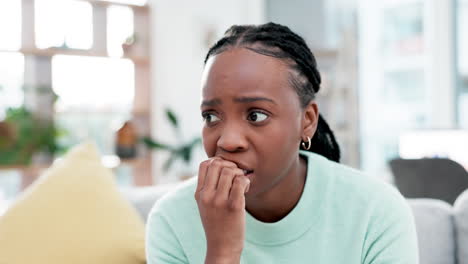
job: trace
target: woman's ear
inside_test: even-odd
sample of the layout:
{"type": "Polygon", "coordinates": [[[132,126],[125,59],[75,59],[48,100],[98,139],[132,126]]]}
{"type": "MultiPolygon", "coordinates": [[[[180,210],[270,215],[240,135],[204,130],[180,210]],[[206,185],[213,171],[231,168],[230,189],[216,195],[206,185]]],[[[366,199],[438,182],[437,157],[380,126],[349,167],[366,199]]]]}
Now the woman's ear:
{"type": "Polygon", "coordinates": [[[302,128],[302,134],[301,136],[303,141],[307,140],[307,137],[313,138],[314,135],[317,129],[318,122],[319,118],[319,112],[318,107],[316,102],[312,101],[305,107],[304,112],[302,128]]]}

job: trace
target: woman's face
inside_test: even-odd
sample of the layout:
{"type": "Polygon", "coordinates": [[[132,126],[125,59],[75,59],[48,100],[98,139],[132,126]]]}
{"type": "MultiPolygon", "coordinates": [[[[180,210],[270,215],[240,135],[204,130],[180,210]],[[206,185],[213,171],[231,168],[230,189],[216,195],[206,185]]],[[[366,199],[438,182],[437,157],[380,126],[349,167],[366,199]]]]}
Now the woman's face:
{"type": "Polygon", "coordinates": [[[248,196],[255,196],[269,190],[284,178],[298,159],[298,153],[299,145],[304,134],[304,112],[300,105],[298,96],[288,81],[288,66],[281,60],[273,57],[262,55],[244,48],[233,48],[210,58],[205,67],[202,82],[202,98],[201,111],[205,121],[203,132],[203,144],[208,157],[218,156],[236,163],[240,169],[244,169],[250,172],[247,176],[252,180],[248,196]]]}

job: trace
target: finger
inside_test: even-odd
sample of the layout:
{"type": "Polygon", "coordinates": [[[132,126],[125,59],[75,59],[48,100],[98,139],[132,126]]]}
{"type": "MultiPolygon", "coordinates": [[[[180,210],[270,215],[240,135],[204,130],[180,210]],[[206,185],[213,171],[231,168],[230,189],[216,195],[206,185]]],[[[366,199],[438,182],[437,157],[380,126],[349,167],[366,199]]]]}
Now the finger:
{"type": "Polygon", "coordinates": [[[196,192],[198,192],[203,188],[207,171],[210,163],[211,163],[212,159],[208,159],[200,163],[198,173],[198,179],[196,192]]]}
{"type": "Polygon", "coordinates": [[[216,190],[222,168],[225,167],[237,168],[237,166],[235,163],[217,158],[218,159],[213,159],[208,168],[205,178],[203,189],[212,190],[212,191],[216,190]]]}
{"type": "Polygon", "coordinates": [[[233,181],[233,184],[229,195],[229,199],[233,208],[236,209],[241,209],[238,207],[244,207],[245,205],[245,194],[250,184],[250,180],[247,177],[243,176],[236,176],[233,181]]]}
{"type": "Polygon", "coordinates": [[[240,168],[223,167],[221,173],[220,172],[220,177],[216,191],[216,195],[221,199],[225,200],[229,199],[229,195],[231,188],[233,184],[233,181],[236,176],[240,176],[244,175],[243,171],[240,168]]]}
{"type": "Polygon", "coordinates": [[[201,163],[200,163],[198,175],[197,192],[204,188],[206,176],[210,165],[215,159],[220,159],[221,161],[221,158],[217,157],[213,157],[206,160],[201,163]]]}

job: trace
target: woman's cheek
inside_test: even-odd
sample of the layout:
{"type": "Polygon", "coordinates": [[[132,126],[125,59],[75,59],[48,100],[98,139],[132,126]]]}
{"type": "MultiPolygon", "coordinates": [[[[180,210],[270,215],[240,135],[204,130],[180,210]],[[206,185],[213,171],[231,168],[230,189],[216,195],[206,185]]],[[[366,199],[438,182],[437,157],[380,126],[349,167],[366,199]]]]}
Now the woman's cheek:
{"type": "Polygon", "coordinates": [[[216,149],[216,143],[214,140],[212,135],[206,131],[206,128],[204,128],[202,134],[202,139],[204,150],[208,157],[212,157],[215,155],[216,149]]]}

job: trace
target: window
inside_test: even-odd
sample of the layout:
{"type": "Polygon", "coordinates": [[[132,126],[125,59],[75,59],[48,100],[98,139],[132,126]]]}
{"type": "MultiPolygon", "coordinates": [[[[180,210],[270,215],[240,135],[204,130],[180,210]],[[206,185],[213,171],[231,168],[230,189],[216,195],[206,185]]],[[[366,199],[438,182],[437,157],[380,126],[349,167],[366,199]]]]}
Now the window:
{"type": "Polygon", "coordinates": [[[0,50],[19,50],[21,43],[21,1],[18,0],[14,1],[0,1],[0,50]]]}
{"type": "Polygon", "coordinates": [[[107,112],[112,111],[129,111],[132,107],[134,91],[134,65],[129,59],[120,59],[74,56],[58,55],[53,58],[52,63],[53,88],[59,97],[57,104],[57,111],[61,112],[71,110],[84,110],[103,111],[107,112]]]}
{"type": "Polygon", "coordinates": [[[398,156],[399,135],[407,130],[425,128],[430,126],[431,101],[429,99],[429,88],[426,80],[428,73],[428,69],[425,63],[426,56],[430,53],[424,41],[430,29],[424,26],[427,22],[424,13],[427,3],[421,0],[377,1],[370,4],[365,0],[361,0],[360,17],[361,21],[360,36],[360,75],[361,75],[359,96],[360,112],[361,154],[361,169],[369,173],[381,175],[387,172],[387,164],[389,160],[398,156]]]}
{"type": "MultiPolygon", "coordinates": [[[[141,100],[134,100],[135,95],[145,94],[149,89],[150,82],[140,80],[146,75],[150,76],[150,67],[147,50],[149,46],[144,40],[148,39],[149,12],[145,0],[109,1],[102,3],[97,0],[8,0],[0,2],[0,121],[4,118],[6,108],[24,106],[24,98],[28,97],[28,105],[33,112],[41,112],[47,115],[54,114],[53,119],[64,132],[59,139],[62,146],[71,146],[86,139],[91,139],[96,142],[102,154],[114,154],[114,136],[116,131],[135,109],[134,103],[138,104],[141,100]],[[134,31],[138,32],[140,38],[133,43],[133,48],[138,48],[139,53],[123,57],[122,44],[130,37],[134,37],[134,31]],[[58,100],[53,104],[38,95],[44,87],[51,87],[58,96],[58,100]],[[109,24],[92,24],[96,21],[105,21],[109,24]],[[27,92],[31,92],[31,96],[26,96],[24,87],[28,87],[27,92]],[[139,22],[134,25],[134,20],[139,22]]],[[[9,199],[22,189],[21,177],[18,171],[9,171],[2,169],[0,173],[0,211],[3,199],[9,199]]],[[[149,123],[149,108],[139,108],[138,122],[149,123]]]]}
{"type": "MultiPolygon", "coordinates": [[[[468,59],[466,55],[468,43],[466,36],[468,21],[467,0],[448,1],[392,0],[369,1],[360,0],[360,98],[362,169],[375,174],[380,175],[388,172],[388,160],[398,157],[403,143],[417,151],[418,144],[407,145],[408,140],[401,140],[404,135],[410,131],[414,131],[456,128],[454,100],[455,82],[453,51],[454,43],[454,12],[458,13],[458,49],[457,59],[461,80],[466,79],[468,71],[468,59]]],[[[465,127],[467,127],[468,104],[463,89],[459,89],[459,111],[460,121],[465,115],[465,127]]],[[[430,139],[425,144],[433,145],[430,139]]]]}
{"type": "Polygon", "coordinates": [[[90,4],[82,1],[62,0],[36,0],[35,5],[35,17],[36,43],[37,47],[43,49],[52,47],[56,47],[80,49],[89,49],[92,45],[92,36],[93,32],[92,27],[92,8],[90,4]]]}
{"type": "Polygon", "coordinates": [[[387,56],[401,56],[408,55],[413,56],[422,54],[423,50],[423,12],[424,8],[422,2],[417,2],[413,3],[405,3],[400,6],[388,8],[384,15],[384,24],[383,28],[384,32],[383,40],[384,44],[383,49],[387,56]]]}
{"type": "Polygon", "coordinates": [[[458,17],[457,22],[457,48],[458,76],[458,115],[459,123],[460,127],[464,128],[468,128],[468,34],[466,34],[468,31],[468,0],[459,0],[457,4],[456,12],[458,12],[457,17],[458,17]]]}
{"type": "Polygon", "coordinates": [[[134,95],[134,65],[130,60],[126,59],[85,57],[58,55],[53,58],[52,63],[53,88],[58,97],[56,105],[56,119],[60,126],[70,132],[63,140],[66,145],[76,144],[87,138],[94,138],[104,154],[113,154],[114,149],[113,136],[118,127],[129,117],[132,107],[134,95]]]}
{"type": "Polygon", "coordinates": [[[4,119],[5,111],[8,107],[16,107],[22,105],[23,101],[23,90],[22,90],[24,66],[24,57],[21,53],[13,52],[0,52],[0,72],[3,74],[0,74],[0,120],[4,119]]]}
{"type": "Polygon", "coordinates": [[[108,22],[107,26],[108,38],[108,51],[109,55],[114,57],[119,57],[123,55],[122,45],[127,39],[132,37],[134,30],[133,13],[131,9],[127,7],[117,6],[112,6],[108,8],[108,22]]]}
{"type": "MultiPolygon", "coordinates": [[[[23,90],[21,89],[23,81],[24,63],[24,57],[21,53],[13,52],[0,52],[0,78],[0,120],[3,120],[5,116],[5,112],[7,108],[20,106],[23,102],[23,90]]],[[[17,173],[9,171],[6,171],[2,173],[0,171],[0,215],[2,212],[2,201],[4,200],[11,199],[20,189],[21,183],[21,179],[17,173]]],[[[1,6],[0,8],[0,14],[2,11],[1,6]]],[[[1,2],[0,6],[5,3],[1,2]]]]}
{"type": "Polygon", "coordinates": [[[145,5],[148,1],[146,0],[101,0],[99,1],[110,2],[118,3],[129,4],[141,6],[145,5]]]}

